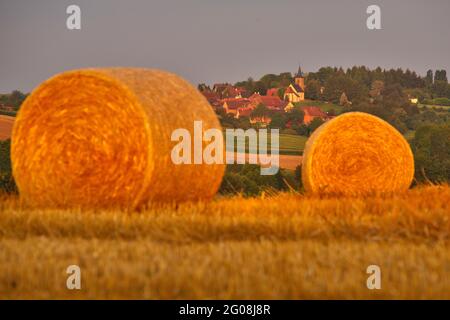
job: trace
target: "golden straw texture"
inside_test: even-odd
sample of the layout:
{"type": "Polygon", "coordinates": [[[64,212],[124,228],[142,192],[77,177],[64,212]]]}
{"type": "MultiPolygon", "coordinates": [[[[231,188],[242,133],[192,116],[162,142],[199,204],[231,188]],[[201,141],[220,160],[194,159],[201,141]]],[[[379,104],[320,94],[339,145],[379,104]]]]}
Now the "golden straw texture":
{"type": "Polygon", "coordinates": [[[191,85],[176,75],[162,71],[132,68],[111,68],[77,70],[59,74],[41,84],[26,100],[21,108],[13,129],[12,142],[12,153],[13,173],[22,198],[28,203],[39,206],[122,207],[135,208],[150,202],[176,202],[212,198],[218,189],[226,166],[220,164],[188,164],[174,165],[171,159],[171,150],[177,143],[170,140],[174,129],[186,128],[193,138],[194,121],[199,120],[203,121],[203,131],[212,128],[222,129],[214,112],[204,97],[191,85]]]}
{"type": "Polygon", "coordinates": [[[374,193],[393,193],[408,190],[414,175],[414,160],[409,144],[399,132],[385,121],[366,113],[353,112],[341,115],[324,124],[314,132],[307,142],[302,163],[302,180],[306,191],[319,194],[362,195],[374,193]]]}

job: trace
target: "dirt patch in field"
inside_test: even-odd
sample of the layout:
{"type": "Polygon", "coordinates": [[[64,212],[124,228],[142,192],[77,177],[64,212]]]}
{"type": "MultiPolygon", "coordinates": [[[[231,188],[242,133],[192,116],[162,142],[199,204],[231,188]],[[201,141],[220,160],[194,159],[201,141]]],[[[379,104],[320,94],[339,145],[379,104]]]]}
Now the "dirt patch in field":
{"type": "Polygon", "coordinates": [[[11,136],[14,120],[16,118],[8,116],[0,115],[0,140],[5,140],[10,138],[11,136]]]}

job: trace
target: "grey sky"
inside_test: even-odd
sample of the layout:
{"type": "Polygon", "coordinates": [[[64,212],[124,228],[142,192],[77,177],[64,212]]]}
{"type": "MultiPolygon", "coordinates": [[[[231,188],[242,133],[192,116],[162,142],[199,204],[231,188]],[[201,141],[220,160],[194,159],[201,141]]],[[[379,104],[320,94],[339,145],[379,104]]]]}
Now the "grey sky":
{"type": "Polygon", "coordinates": [[[347,66],[359,65],[409,68],[423,74],[429,69],[450,69],[450,0],[226,0],[0,0],[0,92],[8,92],[14,89],[28,91],[53,74],[74,68],[105,66],[134,66],[165,69],[180,74],[195,84],[243,80],[251,76],[256,79],[265,74],[296,70],[299,61],[305,71],[314,71],[323,66],[347,66]],[[70,31],[66,29],[66,6],[77,3],[82,9],[82,31],[70,31]],[[371,4],[379,4],[382,10],[382,30],[371,31],[366,28],[366,7],[371,4]]]}

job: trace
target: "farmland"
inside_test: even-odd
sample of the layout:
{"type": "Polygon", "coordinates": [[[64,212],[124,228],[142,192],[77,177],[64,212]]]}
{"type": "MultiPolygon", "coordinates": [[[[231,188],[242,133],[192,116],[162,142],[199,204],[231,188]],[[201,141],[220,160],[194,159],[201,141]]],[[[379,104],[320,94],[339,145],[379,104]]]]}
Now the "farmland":
{"type": "Polygon", "coordinates": [[[118,210],[45,210],[29,208],[13,196],[5,196],[0,201],[0,286],[1,298],[208,298],[234,298],[238,299],[259,298],[289,299],[322,298],[450,298],[450,188],[446,186],[422,186],[394,196],[374,196],[363,199],[314,197],[294,192],[256,198],[218,197],[211,202],[151,207],[140,212],[122,212],[118,210]],[[80,265],[82,273],[82,291],[66,290],[66,267],[72,264],[80,265]],[[382,271],[382,290],[368,290],[366,286],[366,267],[372,264],[379,265],[382,271]]]}
{"type": "Polygon", "coordinates": [[[0,140],[4,140],[10,138],[10,136],[12,131],[12,127],[14,122],[14,118],[12,117],[1,115],[0,116],[0,140]]]}
{"type": "MultiPolygon", "coordinates": [[[[281,133],[279,136],[279,154],[284,155],[297,155],[297,156],[302,154],[308,137],[298,135],[290,134],[285,134],[281,133]]],[[[256,153],[257,150],[249,150],[249,146],[247,141],[246,146],[246,153],[256,153]]],[[[268,134],[268,152],[270,151],[271,145],[270,134],[268,134]]],[[[227,151],[232,151],[232,147],[231,149],[227,149],[227,151]]],[[[235,151],[237,147],[235,143],[235,151]]]]}
{"type": "Polygon", "coordinates": [[[287,154],[285,155],[291,154],[298,155],[302,154],[307,140],[308,138],[304,136],[296,135],[284,134],[280,134],[280,154],[287,154]]]}

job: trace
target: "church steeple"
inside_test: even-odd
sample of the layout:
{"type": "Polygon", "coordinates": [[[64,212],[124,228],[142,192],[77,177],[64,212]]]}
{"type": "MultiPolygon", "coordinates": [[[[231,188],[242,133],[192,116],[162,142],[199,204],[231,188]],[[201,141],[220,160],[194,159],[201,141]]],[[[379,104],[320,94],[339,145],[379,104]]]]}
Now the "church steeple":
{"type": "Polygon", "coordinates": [[[303,73],[301,69],[301,65],[299,64],[298,70],[296,75],[294,76],[297,78],[301,78],[303,77],[303,73]]]}
{"type": "Polygon", "coordinates": [[[305,89],[304,76],[302,70],[301,71],[301,66],[299,65],[298,71],[294,78],[294,80],[295,84],[299,86],[303,92],[305,89]]]}

